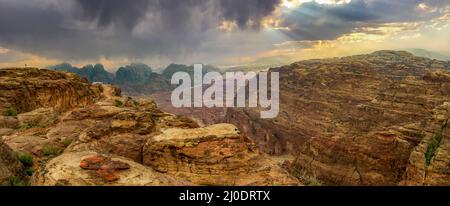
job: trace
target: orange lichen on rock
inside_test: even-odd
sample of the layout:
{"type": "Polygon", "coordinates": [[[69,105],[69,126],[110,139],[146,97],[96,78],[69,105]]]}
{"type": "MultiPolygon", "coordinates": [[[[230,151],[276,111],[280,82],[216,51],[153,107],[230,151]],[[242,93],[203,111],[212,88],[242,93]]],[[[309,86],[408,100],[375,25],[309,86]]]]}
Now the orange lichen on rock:
{"type": "Polygon", "coordinates": [[[130,168],[129,164],[123,162],[117,161],[115,161],[108,157],[99,155],[95,155],[97,156],[93,156],[83,159],[80,163],[80,167],[83,169],[90,170],[94,170],[96,173],[96,175],[107,181],[115,181],[119,179],[120,178],[116,173],[117,170],[125,170],[130,168]]]}

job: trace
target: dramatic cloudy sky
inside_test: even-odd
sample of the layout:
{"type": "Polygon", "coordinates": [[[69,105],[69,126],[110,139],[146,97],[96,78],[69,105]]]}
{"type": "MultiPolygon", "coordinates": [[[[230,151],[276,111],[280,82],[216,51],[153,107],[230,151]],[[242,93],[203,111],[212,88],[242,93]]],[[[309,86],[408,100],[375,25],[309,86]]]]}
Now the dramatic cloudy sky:
{"type": "Polygon", "coordinates": [[[0,0],[0,67],[31,65],[41,67],[62,62],[69,62],[76,65],[99,62],[105,64],[107,68],[113,70],[122,65],[134,62],[141,62],[157,67],[170,63],[206,63],[218,65],[237,65],[251,63],[258,61],[295,61],[300,59],[339,56],[362,53],[383,49],[401,49],[420,48],[445,53],[450,51],[450,0],[244,0],[133,0],[129,1],[117,0],[0,0]]]}

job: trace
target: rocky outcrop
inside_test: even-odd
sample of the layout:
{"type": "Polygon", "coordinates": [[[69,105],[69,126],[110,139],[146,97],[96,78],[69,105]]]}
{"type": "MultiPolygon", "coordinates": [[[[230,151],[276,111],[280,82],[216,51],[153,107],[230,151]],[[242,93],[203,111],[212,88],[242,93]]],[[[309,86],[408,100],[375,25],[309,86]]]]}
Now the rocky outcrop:
{"type": "Polygon", "coordinates": [[[79,152],[71,153],[69,152],[53,159],[46,164],[44,168],[35,173],[31,181],[31,185],[42,186],[56,186],[60,185],[69,186],[154,186],[177,185],[189,185],[189,183],[183,182],[163,174],[157,172],[152,169],[125,158],[117,156],[113,156],[106,154],[101,154],[94,152],[79,152]],[[96,168],[95,162],[96,164],[104,169],[96,168]],[[114,168],[114,174],[110,171],[114,168]]]}
{"type": "Polygon", "coordinates": [[[76,108],[91,105],[102,98],[101,90],[104,89],[96,85],[92,85],[81,80],[74,74],[53,71],[42,69],[24,68],[22,69],[0,69],[0,110],[3,114],[0,117],[0,135],[5,143],[15,151],[27,153],[37,156],[42,156],[59,153],[63,148],[63,143],[59,134],[47,135],[53,126],[57,125],[61,117],[67,111],[76,108]]]}
{"type": "Polygon", "coordinates": [[[109,153],[129,158],[137,162],[142,162],[142,148],[145,142],[153,133],[165,128],[174,127],[186,128],[199,127],[191,120],[165,113],[159,110],[153,102],[142,102],[137,105],[128,102],[129,100],[125,98],[123,105],[132,104],[127,107],[118,107],[106,102],[89,107],[75,110],[64,119],[60,128],[65,128],[65,123],[77,124],[80,126],[85,125],[84,129],[80,131],[74,141],[67,149],[67,151],[95,151],[109,153]]]}
{"type": "Polygon", "coordinates": [[[30,68],[24,69],[0,69],[0,109],[1,115],[9,111],[13,113],[21,113],[28,112],[43,107],[51,107],[58,111],[65,111],[77,107],[94,103],[100,98],[100,92],[98,86],[92,86],[82,81],[75,75],[67,73],[58,72],[47,70],[42,70],[30,68]]]}
{"type": "Polygon", "coordinates": [[[277,165],[271,161],[258,150],[251,140],[244,136],[240,135],[239,131],[234,125],[224,124],[218,124],[203,128],[193,129],[182,129],[176,128],[164,130],[162,134],[152,137],[146,143],[143,149],[143,163],[150,166],[160,172],[183,179],[198,185],[299,185],[298,181],[294,178],[290,176],[277,165]]]}
{"type": "Polygon", "coordinates": [[[450,128],[449,124],[450,112],[450,102],[447,102],[433,110],[433,117],[428,122],[427,129],[422,132],[423,137],[422,141],[412,150],[406,172],[406,177],[402,184],[405,185],[432,185],[445,186],[450,184],[450,128]]]}
{"type": "MultiPolygon", "coordinates": [[[[118,107],[110,104],[115,101],[97,103],[89,107],[76,109],[70,113],[55,127],[48,132],[47,136],[52,140],[56,133],[61,138],[74,138],[62,155],[83,152],[96,152],[102,154],[110,154],[130,159],[137,163],[141,163],[169,176],[173,176],[181,181],[202,185],[295,185],[299,182],[264,155],[259,152],[249,139],[239,135],[237,128],[231,125],[217,125],[206,128],[198,128],[197,124],[189,119],[162,112],[151,102],[140,102],[138,106],[128,103],[129,99],[123,98],[124,104],[129,106],[118,107]],[[161,148],[171,148],[171,144],[159,138],[168,139],[173,138],[179,139],[177,144],[185,145],[178,152],[183,154],[171,156],[173,150],[165,150],[161,148]],[[186,173],[179,171],[173,173],[159,167],[164,160],[174,168],[182,168],[186,173]],[[154,162],[156,154],[167,152],[164,157],[154,162]],[[187,172],[188,168],[200,168],[187,172]],[[193,156],[188,156],[190,151],[193,156]],[[184,161],[190,161],[190,165],[184,161]]],[[[103,170],[97,165],[92,169],[87,162],[81,167],[90,170],[100,179],[107,182],[114,182],[121,181],[116,173],[122,172],[122,170],[114,171],[103,170]]],[[[45,167],[59,167],[64,162],[56,161],[53,166],[49,163],[45,167]]],[[[92,159],[106,161],[101,156],[92,159]]],[[[34,184],[48,184],[37,180],[34,184]]],[[[75,185],[92,183],[69,183],[75,185]]],[[[56,181],[50,181],[52,185],[56,181]]]]}
{"type": "MultiPolygon", "coordinates": [[[[417,148],[427,139],[428,131],[434,131],[436,127],[429,123],[433,120],[432,111],[450,101],[449,65],[445,62],[418,57],[406,52],[380,51],[372,54],[330,59],[301,61],[288,66],[271,69],[271,71],[280,72],[280,112],[278,118],[267,120],[259,119],[258,109],[231,109],[227,111],[226,121],[238,125],[241,131],[251,137],[261,150],[273,155],[294,154],[298,157],[291,165],[292,174],[314,176],[325,184],[338,185],[395,185],[405,180],[415,152],[423,159],[424,151],[417,148]]],[[[439,181],[445,181],[449,174],[439,165],[439,181]]],[[[443,146],[438,152],[442,152],[435,160],[449,155],[443,146]]]]}
{"type": "Polygon", "coordinates": [[[194,184],[205,185],[293,185],[298,184],[297,180],[289,175],[276,164],[259,152],[249,139],[239,135],[236,127],[231,125],[215,125],[205,128],[198,128],[197,124],[189,119],[162,112],[151,102],[138,104],[140,106],[124,107],[117,107],[103,103],[90,107],[75,110],[61,121],[59,128],[68,128],[64,124],[74,121],[78,123],[87,125],[65,151],[67,153],[89,151],[118,155],[149,166],[157,171],[194,184]],[[171,142],[172,138],[177,138],[175,144],[182,144],[178,155],[171,156],[173,151],[165,149],[172,147],[171,142]],[[161,168],[161,164],[170,164],[171,169],[161,168]],[[174,168],[182,168],[179,171],[168,172],[174,168]],[[157,155],[164,155],[160,158],[156,158],[157,155]]]}
{"type": "MultiPolygon", "coordinates": [[[[129,97],[120,97],[120,90],[110,85],[93,85],[83,82],[77,77],[70,79],[72,75],[46,70],[24,69],[26,70],[3,70],[10,72],[8,82],[13,82],[14,78],[20,79],[22,74],[24,82],[46,83],[30,92],[29,100],[47,96],[47,88],[59,88],[58,85],[75,85],[80,82],[81,92],[86,91],[95,97],[89,102],[71,100],[66,106],[56,99],[53,104],[34,104],[29,106],[33,110],[26,112],[26,107],[17,107],[20,113],[2,117],[3,129],[11,129],[1,136],[7,146],[19,153],[27,155],[27,174],[32,176],[31,185],[184,185],[188,184],[203,185],[297,185],[298,181],[281,168],[278,164],[259,152],[253,143],[246,137],[239,134],[237,128],[231,125],[216,125],[201,129],[193,120],[161,111],[153,101],[137,101],[129,97]],[[164,162],[171,165],[166,171],[160,167],[164,162]],[[155,159],[155,155],[162,155],[162,159],[155,159]],[[171,144],[179,145],[178,149],[171,144]],[[21,72],[30,73],[25,75],[21,72]]],[[[14,177],[13,163],[2,163],[0,167],[5,178],[14,177]]],[[[17,95],[24,90],[20,87],[8,89],[9,94],[17,95]]],[[[59,95],[50,96],[50,103],[59,95]]],[[[71,90],[72,86],[65,89],[71,90]]],[[[65,90],[60,91],[67,94],[65,90]]]]}
{"type": "Polygon", "coordinates": [[[11,185],[11,183],[14,178],[18,178],[20,179],[24,177],[25,176],[24,169],[22,165],[17,158],[14,152],[0,139],[0,186],[4,186],[11,185]]]}

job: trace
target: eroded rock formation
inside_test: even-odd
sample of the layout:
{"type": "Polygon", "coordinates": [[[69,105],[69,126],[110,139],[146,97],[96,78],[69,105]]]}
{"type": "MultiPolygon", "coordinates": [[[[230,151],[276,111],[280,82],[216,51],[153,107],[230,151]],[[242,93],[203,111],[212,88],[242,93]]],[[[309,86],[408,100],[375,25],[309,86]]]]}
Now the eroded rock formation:
{"type": "MultiPolygon", "coordinates": [[[[23,107],[20,114],[0,119],[9,129],[1,138],[15,151],[34,157],[28,166],[35,171],[32,177],[31,185],[184,185],[188,184],[205,185],[297,185],[298,181],[264,155],[260,153],[251,140],[239,134],[237,128],[231,125],[217,125],[202,129],[193,120],[161,111],[153,101],[136,101],[131,98],[120,96],[120,90],[110,85],[91,85],[83,82],[84,88],[80,91],[90,91],[100,99],[93,98],[92,102],[74,101],[66,105],[57,103],[53,104],[31,104],[32,111],[23,113],[27,107],[23,107]],[[153,155],[162,151],[166,158],[157,161],[166,161],[173,168],[182,168],[176,172],[163,171],[157,162],[153,161],[153,155]],[[172,139],[178,139],[185,146],[178,148],[180,155],[165,154],[162,148],[169,147],[172,139]],[[181,174],[189,164],[203,168],[181,174]],[[192,154],[186,166],[186,157],[180,154],[192,154]],[[170,131],[181,131],[175,135],[170,131]],[[167,134],[171,134],[169,138],[165,140],[167,134]],[[204,173],[211,170],[212,174],[204,173]]],[[[62,82],[72,85],[71,81],[80,82],[78,78],[60,80],[57,76],[66,77],[71,75],[46,70],[24,69],[8,69],[9,76],[19,76],[23,73],[31,72],[33,76],[22,80],[44,83],[50,73],[55,74],[58,81],[46,83],[46,88],[54,88],[62,82]],[[43,80],[39,81],[39,73],[42,73],[43,80]]],[[[33,90],[29,99],[40,99],[32,95],[41,96],[47,95],[47,90],[33,90]]],[[[8,89],[8,95],[20,95],[21,87],[8,89]]],[[[59,94],[54,94],[44,100],[58,102],[59,94]]],[[[4,99],[15,99],[9,96],[4,99]]],[[[14,79],[8,79],[11,83],[14,79]]]]}
{"type": "Polygon", "coordinates": [[[68,152],[49,161],[45,166],[45,167],[35,173],[31,181],[31,185],[48,186],[55,186],[59,185],[70,186],[97,186],[101,185],[108,186],[153,186],[176,185],[189,185],[189,183],[177,180],[166,175],[156,172],[152,169],[125,158],[117,156],[109,156],[106,154],[101,154],[94,152],[78,152],[72,153],[68,152]],[[127,164],[129,168],[115,171],[113,180],[98,175],[96,171],[85,169],[80,167],[80,163],[87,158],[91,158],[99,155],[106,156],[113,161],[120,162],[123,164],[127,164]]]}
{"type": "Polygon", "coordinates": [[[143,149],[143,163],[150,166],[158,171],[187,180],[196,184],[203,185],[299,185],[298,181],[289,175],[273,162],[260,153],[256,146],[251,140],[246,137],[241,135],[238,129],[234,125],[226,124],[218,124],[203,128],[191,129],[182,129],[176,128],[165,130],[162,134],[153,137],[149,139],[143,149]]]}
{"type": "MultiPolygon", "coordinates": [[[[270,70],[280,73],[280,112],[277,118],[269,120],[259,120],[257,109],[228,109],[226,121],[238,125],[243,132],[251,137],[264,152],[276,155],[291,153],[297,156],[291,167],[293,173],[300,176],[307,175],[315,177],[326,184],[339,185],[396,185],[406,179],[420,179],[423,175],[421,164],[425,161],[425,148],[432,135],[442,123],[442,119],[448,119],[448,113],[440,111],[439,121],[434,120],[433,113],[450,102],[450,68],[448,63],[414,56],[408,52],[380,51],[372,54],[330,59],[302,61],[291,65],[270,70]]],[[[450,170],[446,143],[449,134],[444,132],[435,156],[428,168],[429,177],[424,184],[440,184],[448,180],[450,170]]],[[[422,184],[422,181],[413,181],[412,184],[422,184]]]]}
{"type": "Polygon", "coordinates": [[[77,107],[93,103],[100,98],[100,92],[98,87],[92,86],[84,82],[74,74],[53,71],[42,69],[25,68],[27,69],[0,69],[0,113],[3,114],[9,110],[14,110],[18,113],[28,112],[43,107],[51,107],[58,111],[65,111],[77,107]]]}

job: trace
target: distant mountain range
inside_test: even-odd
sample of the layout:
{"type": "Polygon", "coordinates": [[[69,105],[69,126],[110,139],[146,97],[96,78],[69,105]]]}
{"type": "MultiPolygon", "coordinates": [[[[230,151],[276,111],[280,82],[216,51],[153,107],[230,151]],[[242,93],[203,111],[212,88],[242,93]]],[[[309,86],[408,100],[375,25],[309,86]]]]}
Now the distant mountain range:
{"type": "Polygon", "coordinates": [[[50,70],[63,71],[74,73],[78,75],[83,78],[87,78],[89,81],[94,82],[99,82],[112,83],[114,80],[114,74],[107,72],[101,64],[89,65],[83,66],[85,67],[79,68],[75,67],[70,64],[66,63],[62,63],[64,64],[61,64],[49,67],[50,70]]]}
{"type": "MultiPolygon", "coordinates": [[[[173,74],[181,71],[186,72],[193,76],[194,71],[193,66],[189,66],[180,64],[172,64],[166,67],[161,74],[153,71],[148,65],[142,64],[133,64],[121,67],[114,74],[106,71],[102,64],[88,65],[81,68],[75,67],[68,63],[63,63],[46,68],[51,70],[68,72],[76,74],[82,78],[86,78],[89,82],[99,82],[118,85],[125,92],[131,94],[151,94],[155,92],[164,91],[171,89],[173,85],[169,84],[173,74]]],[[[220,72],[220,69],[207,65],[203,66],[203,72],[216,71],[220,72]]]]}
{"type": "Polygon", "coordinates": [[[449,61],[450,59],[450,54],[444,54],[437,52],[427,50],[423,49],[419,49],[415,48],[416,49],[408,49],[407,51],[411,52],[412,53],[417,56],[422,57],[427,57],[427,58],[439,60],[444,61],[449,61]]]}
{"type": "MultiPolygon", "coordinates": [[[[119,68],[115,73],[111,73],[106,70],[102,64],[88,65],[78,68],[66,63],[53,66],[47,68],[51,70],[62,71],[74,73],[83,78],[85,78],[91,82],[100,82],[118,85],[126,93],[134,95],[147,94],[152,94],[156,92],[165,91],[172,89],[174,85],[169,84],[173,74],[181,71],[189,73],[192,78],[194,71],[193,65],[189,66],[181,64],[171,64],[163,69],[154,70],[146,64],[132,64],[119,68]]],[[[216,67],[208,65],[204,65],[203,72],[216,71],[222,73],[225,71],[260,71],[279,66],[276,64],[270,65],[265,62],[261,61],[260,64],[243,65],[225,68],[220,69],[216,67]]],[[[440,53],[423,49],[415,49],[406,50],[417,56],[446,61],[450,60],[450,55],[440,53]]]]}

